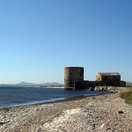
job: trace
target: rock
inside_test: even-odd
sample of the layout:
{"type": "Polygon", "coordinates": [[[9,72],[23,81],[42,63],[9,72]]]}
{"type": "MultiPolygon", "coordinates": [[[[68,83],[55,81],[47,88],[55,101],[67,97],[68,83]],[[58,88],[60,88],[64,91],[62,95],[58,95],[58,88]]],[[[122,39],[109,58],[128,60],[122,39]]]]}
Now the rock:
{"type": "Polygon", "coordinates": [[[104,87],[99,87],[99,91],[103,91],[104,89],[104,87]]]}
{"type": "Polygon", "coordinates": [[[104,91],[104,88],[102,88],[101,91],[104,91]]]}
{"type": "Polygon", "coordinates": [[[101,125],[100,128],[101,130],[105,125],[105,123],[101,125]]]}
{"type": "Polygon", "coordinates": [[[91,124],[88,128],[88,130],[92,130],[95,129],[95,124],[91,124]]]}
{"type": "Polygon", "coordinates": [[[108,91],[106,86],[102,87],[95,87],[96,91],[108,91]]]}
{"type": "Polygon", "coordinates": [[[118,111],[119,114],[123,114],[124,112],[121,110],[118,111]]]}
{"type": "Polygon", "coordinates": [[[1,125],[5,124],[5,122],[0,122],[0,126],[1,125]]]}
{"type": "Polygon", "coordinates": [[[106,130],[111,130],[111,128],[107,128],[106,130]]]}
{"type": "Polygon", "coordinates": [[[89,91],[94,91],[94,88],[93,87],[89,87],[89,91]]]}
{"type": "Polygon", "coordinates": [[[104,91],[108,91],[108,89],[106,85],[104,88],[104,91]]]}
{"type": "Polygon", "coordinates": [[[95,87],[94,91],[98,91],[98,87],[95,87]]]}
{"type": "Polygon", "coordinates": [[[107,86],[103,87],[106,89],[107,89],[107,86]]]}
{"type": "Polygon", "coordinates": [[[95,87],[95,90],[93,91],[103,91],[104,89],[104,87],[95,87]]]}

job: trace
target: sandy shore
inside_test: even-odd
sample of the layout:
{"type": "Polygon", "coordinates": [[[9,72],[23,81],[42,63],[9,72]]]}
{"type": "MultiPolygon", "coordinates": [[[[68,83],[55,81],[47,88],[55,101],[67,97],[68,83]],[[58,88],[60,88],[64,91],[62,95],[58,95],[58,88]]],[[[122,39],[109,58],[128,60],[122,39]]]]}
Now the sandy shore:
{"type": "Polygon", "coordinates": [[[124,103],[124,100],[120,98],[118,93],[114,94],[111,94],[95,96],[87,97],[83,98],[79,98],[73,101],[74,100],[55,102],[57,103],[52,103],[33,105],[16,107],[1,109],[0,112],[0,132],[132,132],[132,106],[130,106],[124,103]]]}

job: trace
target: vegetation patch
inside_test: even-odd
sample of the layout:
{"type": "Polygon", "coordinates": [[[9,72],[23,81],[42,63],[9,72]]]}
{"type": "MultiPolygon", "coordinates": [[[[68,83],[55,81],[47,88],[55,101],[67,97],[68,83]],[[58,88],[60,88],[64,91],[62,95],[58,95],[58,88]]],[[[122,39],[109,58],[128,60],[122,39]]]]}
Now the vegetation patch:
{"type": "Polygon", "coordinates": [[[125,92],[121,92],[120,95],[121,98],[125,99],[125,102],[132,105],[132,90],[125,92]]]}

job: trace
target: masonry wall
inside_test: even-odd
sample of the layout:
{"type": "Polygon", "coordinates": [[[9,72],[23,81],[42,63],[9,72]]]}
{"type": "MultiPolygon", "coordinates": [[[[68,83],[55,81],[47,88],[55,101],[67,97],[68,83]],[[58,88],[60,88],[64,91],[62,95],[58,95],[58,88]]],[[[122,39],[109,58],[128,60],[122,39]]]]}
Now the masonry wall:
{"type": "Polygon", "coordinates": [[[80,90],[89,89],[89,87],[93,87],[94,88],[96,86],[122,86],[122,87],[126,86],[126,82],[125,81],[115,82],[111,82],[97,81],[78,81],[80,82],[76,82],[75,81],[73,90],[80,90]]]}
{"type": "Polygon", "coordinates": [[[78,81],[80,82],[75,82],[74,85],[74,89],[72,90],[81,90],[88,89],[90,87],[100,86],[100,82],[96,81],[78,81]]]}
{"type": "Polygon", "coordinates": [[[107,82],[105,81],[109,82],[116,81],[116,82],[120,82],[121,78],[120,75],[107,75],[99,73],[96,75],[96,81],[103,81],[107,82]]]}
{"type": "Polygon", "coordinates": [[[64,83],[65,89],[73,89],[74,87],[74,83],[79,81],[83,81],[84,79],[84,68],[82,67],[65,67],[64,72],[64,83]]]}

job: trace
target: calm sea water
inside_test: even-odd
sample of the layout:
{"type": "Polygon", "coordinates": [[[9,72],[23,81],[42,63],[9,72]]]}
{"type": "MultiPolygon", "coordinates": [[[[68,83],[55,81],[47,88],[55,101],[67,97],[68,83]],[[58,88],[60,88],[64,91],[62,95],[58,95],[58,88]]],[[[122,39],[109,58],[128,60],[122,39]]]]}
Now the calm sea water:
{"type": "Polygon", "coordinates": [[[33,104],[47,102],[59,100],[62,100],[68,98],[82,96],[87,96],[101,94],[109,93],[110,92],[105,92],[89,91],[85,90],[79,91],[75,91],[65,90],[62,88],[48,88],[30,87],[0,87],[0,108],[10,107],[14,106],[18,106],[30,104],[33,104]]]}

